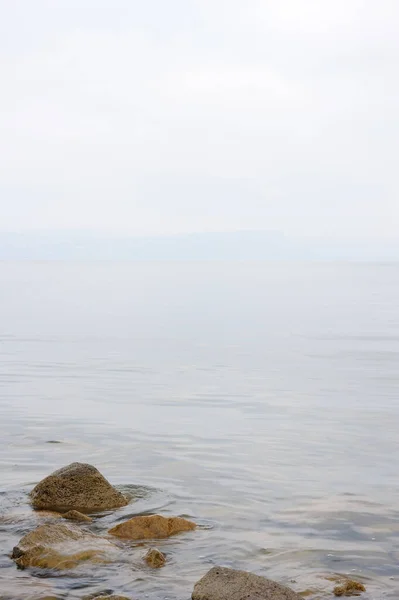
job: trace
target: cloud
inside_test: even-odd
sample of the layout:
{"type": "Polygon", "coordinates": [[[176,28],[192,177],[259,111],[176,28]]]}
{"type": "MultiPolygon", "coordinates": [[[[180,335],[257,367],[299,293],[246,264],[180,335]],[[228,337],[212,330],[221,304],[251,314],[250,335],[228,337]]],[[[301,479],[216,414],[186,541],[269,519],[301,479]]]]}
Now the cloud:
{"type": "Polygon", "coordinates": [[[399,225],[398,183],[394,171],[397,151],[399,86],[396,72],[399,49],[395,28],[399,15],[399,6],[395,1],[339,0],[333,3],[316,0],[270,2],[253,0],[249,2],[211,0],[133,1],[17,1],[3,4],[8,17],[2,21],[0,63],[3,82],[0,103],[0,210],[1,228],[11,229],[72,227],[151,233],[242,228],[278,229],[289,234],[382,237],[395,236],[399,225]]]}

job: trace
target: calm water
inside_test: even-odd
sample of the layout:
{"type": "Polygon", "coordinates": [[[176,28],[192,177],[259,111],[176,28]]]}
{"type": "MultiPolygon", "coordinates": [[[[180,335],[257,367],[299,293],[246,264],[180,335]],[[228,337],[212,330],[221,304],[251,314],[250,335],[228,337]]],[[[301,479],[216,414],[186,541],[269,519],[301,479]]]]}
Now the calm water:
{"type": "Polygon", "coordinates": [[[214,563],[252,570],[286,583],[298,591],[315,590],[311,598],[329,597],[334,584],[324,578],[335,573],[349,573],[365,582],[368,591],[363,598],[399,598],[399,366],[399,265],[184,264],[123,264],[1,263],[0,268],[0,596],[7,598],[37,598],[52,593],[61,598],[77,599],[96,591],[111,590],[136,598],[189,600],[193,585],[214,563]],[[139,499],[121,511],[101,517],[90,527],[101,532],[120,519],[145,511],[189,516],[205,527],[156,545],[167,553],[168,566],[154,573],[139,563],[146,547],[127,546],[123,562],[98,569],[84,568],[71,576],[17,570],[8,555],[14,544],[39,521],[26,501],[32,485],[55,469],[75,460],[93,463],[115,484],[133,490],[139,499]]]}

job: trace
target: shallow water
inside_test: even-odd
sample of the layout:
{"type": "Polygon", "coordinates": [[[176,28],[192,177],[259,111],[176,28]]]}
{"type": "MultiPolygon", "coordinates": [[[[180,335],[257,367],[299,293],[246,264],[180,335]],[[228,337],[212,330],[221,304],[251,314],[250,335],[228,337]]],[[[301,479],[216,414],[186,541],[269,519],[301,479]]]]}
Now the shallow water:
{"type": "Polygon", "coordinates": [[[111,590],[136,598],[188,600],[195,582],[215,563],[252,570],[288,584],[297,591],[313,590],[312,598],[328,598],[335,583],[325,578],[346,573],[366,583],[364,598],[399,598],[398,360],[399,356],[399,265],[390,265],[226,263],[134,264],[0,263],[0,407],[1,431],[0,462],[0,598],[35,598],[51,594],[76,600],[97,591],[111,590]],[[201,529],[155,544],[167,554],[167,567],[153,572],[140,559],[151,544],[126,544],[122,562],[102,567],[83,567],[68,575],[16,569],[8,555],[15,543],[40,520],[30,509],[26,497],[33,484],[55,469],[76,460],[94,463],[110,481],[138,497],[125,509],[99,516],[89,528],[101,533],[120,520],[145,511],[187,516],[201,524],[201,529]]]}

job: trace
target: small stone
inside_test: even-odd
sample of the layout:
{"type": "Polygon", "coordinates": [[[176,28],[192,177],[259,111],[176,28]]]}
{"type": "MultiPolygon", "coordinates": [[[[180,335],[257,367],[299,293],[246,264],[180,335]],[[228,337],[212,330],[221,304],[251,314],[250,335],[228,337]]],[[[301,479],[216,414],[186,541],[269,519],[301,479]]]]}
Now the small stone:
{"type": "Polygon", "coordinates": [[[302,600],[300,596],[292,590],[278,583],[263,577],[248,572],[235,570],[221,567],[214,567],[199,581],[195,585],[192,595],[192,600],[302,600]]]}
{"type": "Polygon", "coordinates": [[[347,580],[341,585],[335,587],[333,591],[336,596],[359,596],[361,593],[366,591],[365,587],[362,583],[352,580],[347,580]]]}
{"type": "Polygon", "coordinates": [[[166,562],[166,558],[164,554],[157,549],[155,548],[151,548],[147,553],[144,558],[148,565],[153,568],[160,568],[164,566],[166,562]]]}
{"type": "Polygon", "coordinates": [[[62,518],[69,520],[77,521],[92,522],[92,518],[79,512],[79,511],[74,510],[70,510],[62,515],[62,518]]]}
{"type": "Polygon", "coordinates": [[[121,538],[137,540],[144,539],[159,539],[166,538],[181,532],[190,531],[196,529],[196,524],[181,517],[165,517],[158,515],[152,515],[150,516],[138,516],[122,523],[109,530],[110,534],[121,538]]]}

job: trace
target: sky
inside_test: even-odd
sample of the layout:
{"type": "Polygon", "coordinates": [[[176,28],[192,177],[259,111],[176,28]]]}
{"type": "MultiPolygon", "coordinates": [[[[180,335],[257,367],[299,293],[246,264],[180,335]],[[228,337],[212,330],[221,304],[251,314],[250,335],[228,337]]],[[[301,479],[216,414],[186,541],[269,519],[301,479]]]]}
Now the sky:
{"type": "Polygon", "coordinates": [[[17,232],[74,229],[140,235],[239,230],[274,230],[289,236],[348,238],[376,241],[396,239],[399,228],[399,188],[397,170],[399,143],[399,1],[389,0],[145,0],[0,0],[0,230],[17,232]]]}

